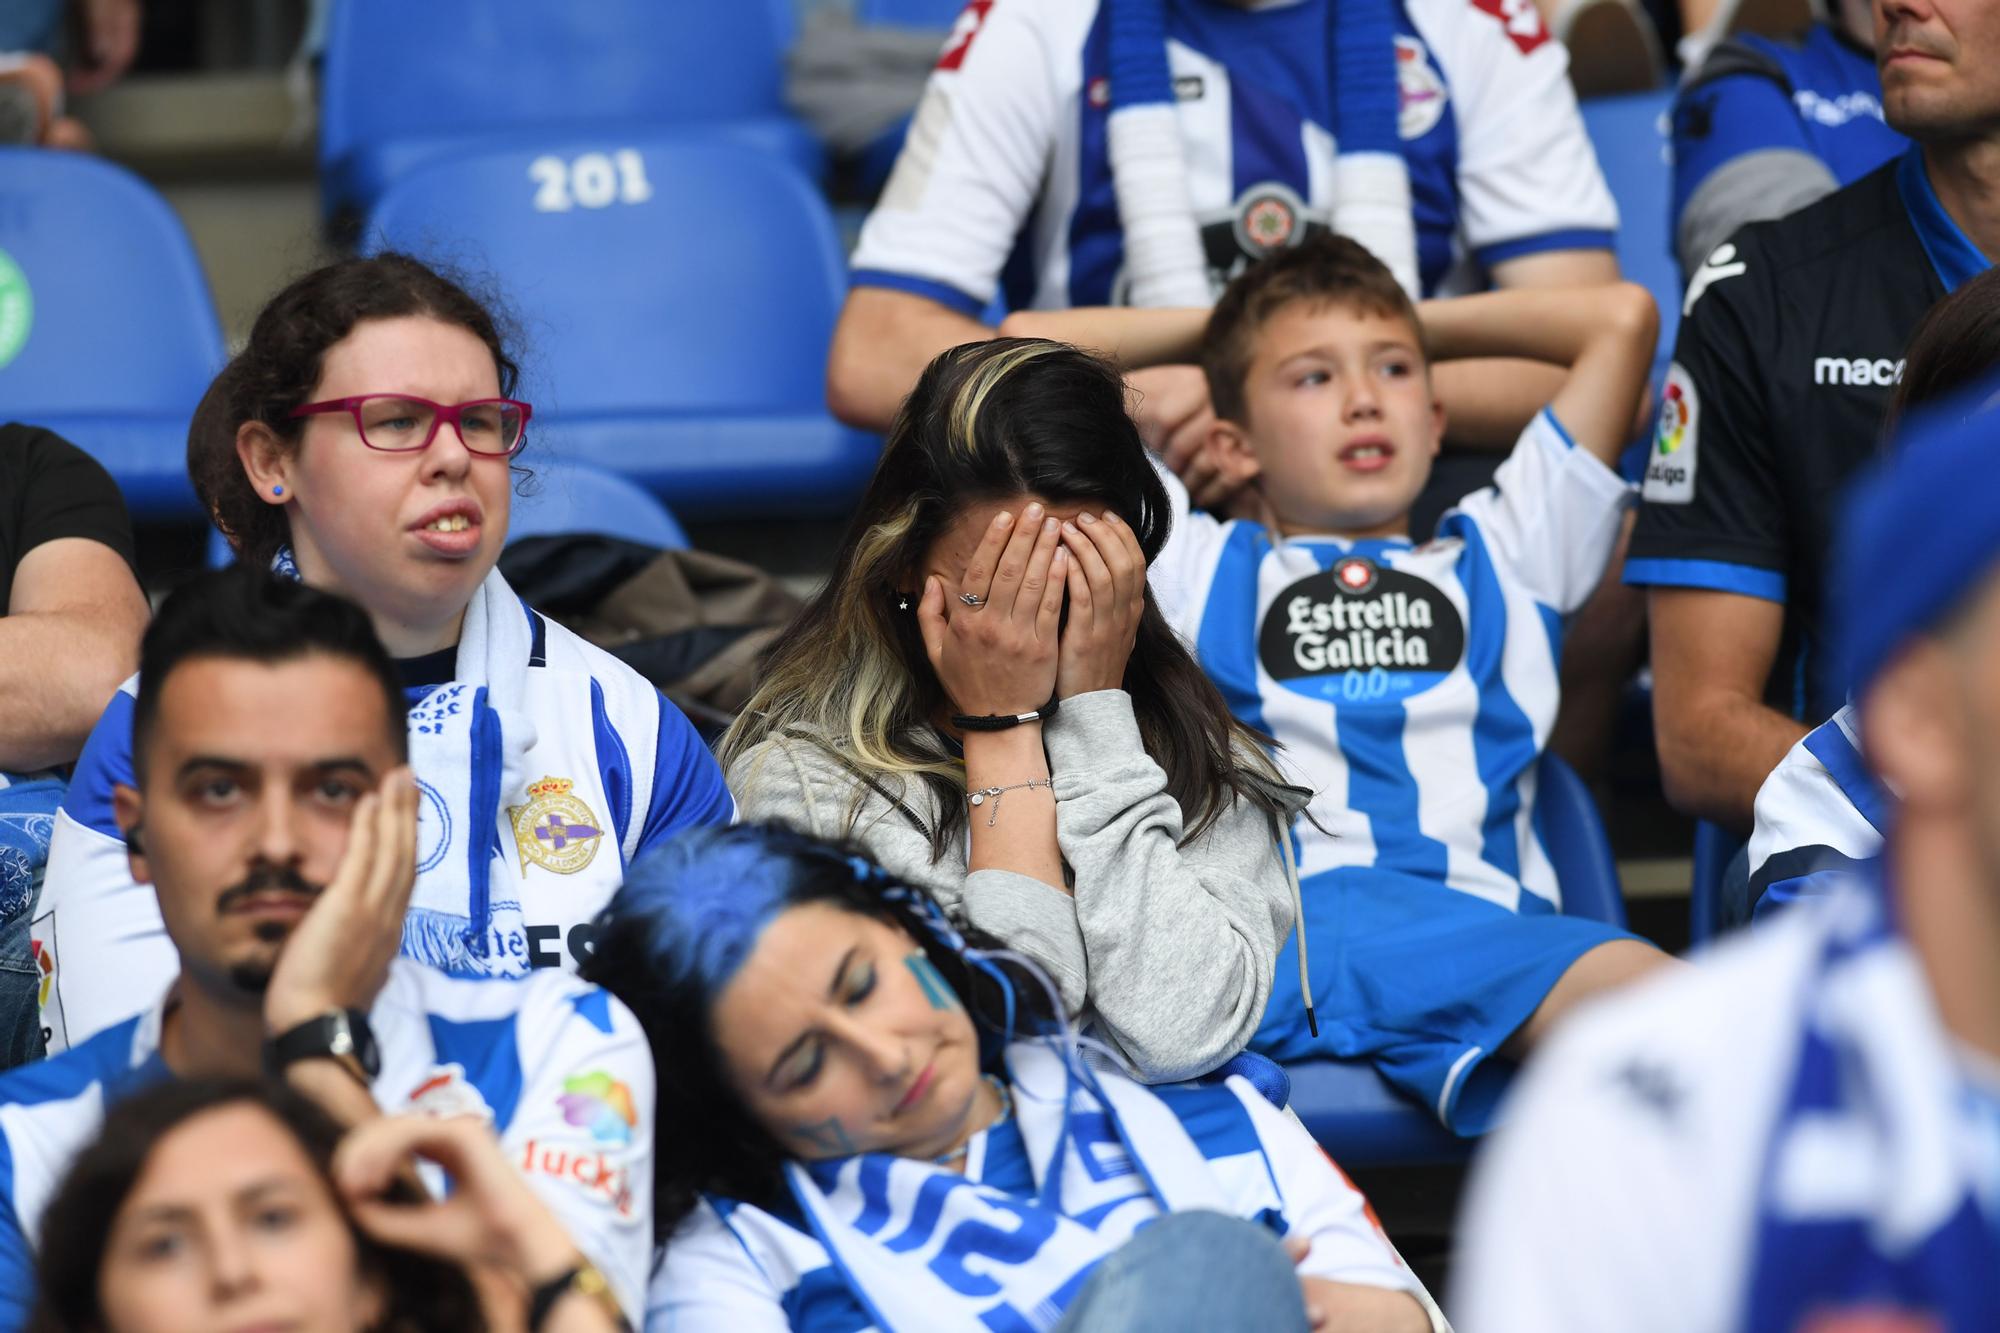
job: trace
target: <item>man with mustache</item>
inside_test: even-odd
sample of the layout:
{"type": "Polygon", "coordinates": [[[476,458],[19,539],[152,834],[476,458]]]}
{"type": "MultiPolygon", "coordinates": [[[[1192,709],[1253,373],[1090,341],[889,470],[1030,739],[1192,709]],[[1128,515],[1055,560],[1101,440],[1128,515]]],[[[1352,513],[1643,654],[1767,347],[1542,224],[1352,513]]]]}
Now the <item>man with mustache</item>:
{"type": "MultiPolygon", "coordinates": [[[[520,982],[453,978],[396,955],[414,880],[421,786],[406,767],[406,702],[398,673],[358,607],[329,594],[241,566],[204,576],[166,599],[143,642],[132,738],[135,786],[117,786],[112,802],[137,881],[153,885],[182,971],[154,1008],[48,1060],[0,1075],[0,1328],[20,1327],[33,1300],[31,1245],[42,1210],[75,1152],[95,1136],[106,1103],[166,1077],[282,1077],[347,1125],[388,1113],[472,1115],[487,1121],[578,1246],[547,1257],[546,1279],[609,1287],[629,1318],[639,1314],[650,1258],[652,1060],[634,1019],[609,995],[552,969],[520,982]]],[[[61,964],[56,938],[45,982],[61,964]]]]}
{"type": "Polygon", "coordinates": [[[1908,339],[1925,310],[2000,255],[2000,8],[1985,0],[1874,0],[1875,53],[1887,123],[1914,142],[1897,160],[1788,218],[1747,226],[1715,249],[1691,278],[1625,579],[1649,587],[1655,722],[1666,794],[1683,811],[1747,834],[1756,790],[1789,748],[1845,701],[1826,654],[1821,564],[1832,547],[1830,500],[1854,468],[1874,453],[1908,339]]]}

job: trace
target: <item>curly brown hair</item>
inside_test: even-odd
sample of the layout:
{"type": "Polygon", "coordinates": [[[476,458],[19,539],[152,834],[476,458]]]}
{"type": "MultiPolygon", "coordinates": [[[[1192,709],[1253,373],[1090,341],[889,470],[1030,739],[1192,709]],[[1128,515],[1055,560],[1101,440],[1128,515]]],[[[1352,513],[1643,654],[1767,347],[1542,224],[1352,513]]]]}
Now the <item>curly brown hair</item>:
{"type": "Polygon", "coordinates": [[[247,343],[214,380],[190,421],[186,460],[191,481],[206,510],[245,561],[266,565],[291,535],[282,509],[264,502],[251,487],[235,448],[238,429],[243,423],[260,422],[287,446],[296,446],[303,423],[290,417],[292,410],[308,401],[321,377],[325,353],[363,321],[421,315],[464,328],[484,342],[493,356],[503,396],[514,395],[520,368],[510,351],[502,317],[459,282],[409,255],[389,252],[342,260],[307,273],[289,284],[267,303],[256,320],[247,343]]]}

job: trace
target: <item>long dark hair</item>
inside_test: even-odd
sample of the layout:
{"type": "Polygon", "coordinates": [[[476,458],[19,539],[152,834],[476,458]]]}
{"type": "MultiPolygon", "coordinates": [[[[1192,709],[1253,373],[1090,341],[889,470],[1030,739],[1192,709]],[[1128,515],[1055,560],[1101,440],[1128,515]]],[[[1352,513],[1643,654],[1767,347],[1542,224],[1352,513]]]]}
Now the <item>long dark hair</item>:
{"type": "MultiPolygon", "coordinates": [[[[788,908],[818,901],[896,926],[914,939],[960,998],[980,1035],[982,1063],[994,1062],[1008,1038],[1052,1031],[1057,1023],[1045,982],[1008,958],[976,965],[939,932],[942,913],[925,894],[894,879],[855,848],[815,839],[780,823],[691,828],[635,862],[623,886],[594,921],[594,950],[579,970],[583,978],[611,991],[635,1013],[646,1033],[659,1076],[655,1142],[655,1220],[657,1239],[665,1241],[705,1193],[770,1207],[786,1197],[782,1169],[788,1155],[732,1090],[710,1021],[714,998],[748,953],[762,924],[788,908]]],[[[971,949],[1000,947],[973,931],[960,936],[971,949]]]]}
{"type": "MultiPolygon", "coordinates": [[[[239,1080],[167,1080],[115,1103],[106,1114],[96,1141],[76,1156],[44,1215],[37,1261],[38,1301],[29,1328],[35,1333],[101,1333],[105,1326],[98,1292],[112,1222],[162,1140],[192,1119],[214,1110],[244,1103],[265,1111],[294,1137],[337,1201],[329,1172],[342,1129],[316,1104],[283,1085],[239,1080]]],[[[387,1313],[379,1328],[388,1333],[445,1333],[457,1330],[483,1331],[487,1324],[468,1278],[455,1266],[429,1257],[378,1245],[350,1221],[361,1273],[381,1280],[387,1313]]]]}
{"type": "MultiPolygon", "coordinates": [[[[933,860],[941,859],[966,821],[962,769],[932,724],[948,711],[946,696],[929,663],[914,611],[898,605],[898,592],[919,584],[922,558],[959,513],[975,504],[1032,493],[1054,503],[1105,504],[1131,527],[1150,565],[1166,543],[1171,523],[1170,499],[1128,414],[1124,380],[1105,362],[1065,344],[1033,339],[1000,339],[952,348],[931,361],[898,413],[874,475],[836,557],[833,575],[769,656],[760,686],[719,747],[726,770],[763,739],[800,730],[821,739],[871,783],[919,780],[932,790],[939,821],[928,829],[933,860]]],[[[1249,799],[1275,821],[1283,814],[1262,749],[1270,740],[1241,725],[1160,612],[1150,587],[1124,680],[1146,750],[1167,775],[1167,789],[1183,811],[1184,841],[1195,838],[1239,797],[1249,799]]]]}
{"type": "Polygon", "coordinates": [[[390,252],[328,264],[293,281],[263,306],[247,342],[212,383],[190,422],[186,453],[190,478],[203,505],[244,561],[265,566],[290,535],[282,509],[264,502],[251,487],[236,450],[237,429],[246,422],[260,422],[285,444],[296,446],[303,424],[288,414],[305,403],[321,378],[325,353],[363,321],[422,315],[466,329],[480,339],[493,355],[503,397],[514,394],[520,373],[498,314],[459,283],[411,256],[390,252]]]}

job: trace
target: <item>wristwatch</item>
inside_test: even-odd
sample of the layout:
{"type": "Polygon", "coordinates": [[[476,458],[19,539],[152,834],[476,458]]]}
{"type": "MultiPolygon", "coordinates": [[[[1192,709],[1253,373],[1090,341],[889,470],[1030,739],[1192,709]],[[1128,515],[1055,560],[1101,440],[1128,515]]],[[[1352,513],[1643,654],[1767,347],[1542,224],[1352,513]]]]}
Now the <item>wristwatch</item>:
{"type": "Polygon", "coordinates": [[[357,1009],[335,1009],[298,1025],[269,1041],[265,1050],[265,1066],[274,1075],[278,1075],[291,1065],[303,1060],[326,1058],[337,1062],[365,1086],[371,1086],[380,1071],[380,1052],[365,1013],[357,1009]]]}

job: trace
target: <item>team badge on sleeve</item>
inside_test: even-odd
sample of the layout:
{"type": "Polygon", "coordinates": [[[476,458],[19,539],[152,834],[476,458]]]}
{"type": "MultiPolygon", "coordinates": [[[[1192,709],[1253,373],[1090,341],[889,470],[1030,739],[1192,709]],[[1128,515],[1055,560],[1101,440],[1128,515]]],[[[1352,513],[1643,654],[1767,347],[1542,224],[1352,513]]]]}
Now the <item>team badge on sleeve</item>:
{"type": "Polygon", "coordinates": [[[937,66],[939,70],[954,71],[960,68],[992,5],[995,0],[971,0],[958,17],[946,41],[937,66]]]}
{"type": "Polygon", "coordinates": [[[463,1066],[456,1063],[437,1065],[410,1093],[408,1099],[411,1113],[439,1118],[470,1116],[490,1123],[494,1120],[493,1112],[478,1089],[467,1080],[463,1066]]]}
{"type": "Polygon", "coordinates": [[[522,860],[523,873],[529,862],[557,874],[575,874],[590,865],[604,832],[596,816],[582,800],[571,794],[574,783],[567,779],[547,777],[528,786],[529,804],[510,808],[514,834],[522,860]]]}
{"type": "Polygon", "coordinates": [[[1472,0],[1473,7],[1501,21],[1509,38],[1523,55],[1530,54],[1550,39],[1534,0],[1472,0]]]}
{"type": "Polygon", "coordinates": [[[1644,475],[1643,498],[1647,503],[1686,504],[1693,500],[1698,452],[1699,394],[1692,379],[1678,361],[1670,365],[1663,392],[1653,446],[1644,475]]]}

